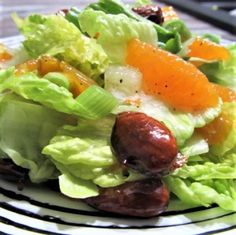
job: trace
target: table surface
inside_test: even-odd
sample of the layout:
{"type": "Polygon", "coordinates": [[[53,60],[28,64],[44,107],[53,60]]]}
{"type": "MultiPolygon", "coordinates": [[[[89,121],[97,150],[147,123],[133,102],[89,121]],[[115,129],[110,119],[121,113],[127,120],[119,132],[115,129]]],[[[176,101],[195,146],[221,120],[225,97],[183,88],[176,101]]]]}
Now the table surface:
{"type": "MultiPolygon", "coordinates": [[[[95,0],[36,0],[0,0],[0,38],[8,37],[13,36],[19,34],[18,31],[11,18],[11,13],[15,12],[20,16],[24,17],[31,13],[51,13],[56,12],[60,9],[64,9],[72,6],[83,7],[89,3],[97,1],[95,0]]],[[[196,18],[182,12],[179,12],[180,17],[183,19],[192,31],[198,33],[202,34],[207,33],[214,33],[226,39],[232,40],[236,41],[236,36],[231,34],[208,23],[200,20],[196,18]]],[[[130,3],[134,2],[134,0],[127,0],[124,2],[130,3]]]]}

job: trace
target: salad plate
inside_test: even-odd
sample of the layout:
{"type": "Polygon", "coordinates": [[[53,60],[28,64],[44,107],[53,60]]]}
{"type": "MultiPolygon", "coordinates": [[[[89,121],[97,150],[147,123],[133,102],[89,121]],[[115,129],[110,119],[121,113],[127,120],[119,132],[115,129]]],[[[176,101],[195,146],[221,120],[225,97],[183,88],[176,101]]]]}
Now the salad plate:
{"type": "MultiPolygon", "coordinates": [[[[151,24],[133,15],[118,1],[109,0],[113,7],[111,13],[115,15],[121,10],[127,15],[115,23],[121,22],[120,31],[116,39],[104,26],[105,21],[111,28],[115,26],[105,14],[110,6],[106,9],[106,1],[100,0],[101,5],[92,5],[91,9],[85,10],[80,18],[80,26],[73,20],[81,13],[72,7],[71,15],[66,11],[47,17],[34,15],[22,21],[17,15],[13,16],[15,22],[24,35],[16,36],[0,39],[0,43],[6,45],[14,55],[13,60],[6,63],[0,73],[0,78],[4,80],[0,86],[1,93],[0,106],[0,160],[17,162],[21,169],[27,168],[26,181],[11,182],[0,176],[0,234],[20,235],[25,234],[56,234],[60,235],[83,234],[113,235],[120,234],[145,234],[149,235],[160,234],[166,235],[173,234],[189,235],[206,234],[236,234],[235,185],[235,145],[234,130],[229,130],[230,138],[226,138],[215,148],[210,149],[207,142],[193,130],[205,126],[219,116],[224,103],[231,103],[235,111],[234,100],[226,101],[218,97],[217,105],[200,114],[189,111],[178,111],[165,103],[143,93],[136,84],[127,83],[128,88],[134,91],[132,98],[140,96],[144,104],[127,100],[132,107],[131,112],[144,113],[158,118],[172,130],[181,149],[175,156],[179,156],[183,153],[181,161],[187,164],[184,154],[192,158],[186,168],[181,164],[175,173],[174,164],[178,164],[177,160],[167,171],[174,170],[173,179],[163,172],[164,181],[168,186],[172,194],[168,204],[168,208],[158,215],[150,215],[146,218],[121,214],[110,211],[95,209],[97,203],[89,205],[85,199],[98,195],[98,188],[110,188],[135,181],[144,181],[149,178],[159,180],[160,175],[143,173],[134,168],[127,173],[126,168],[116,169],[121,166],[113,158],[117,153],[112,141],[108,151],[103,138],[115,134],[114,117],[121,112],[130,113],[130,107],[125,103],[113,105],[114,97],[120,101],[126,95],[127,89],[122,87],[119,91],[120,84],[127,82],[124,77],[120,77],[123,72],[120,68],[132,78],[140,76],[140,72],[129,67],[115,67],[118,63],[122,64],[122,51],[127,38],[137,37],[151,44],[157,42],[156,29],[163,37],[164,42],[158,45],[186,59],[186,51],[181,47],[186,47],[194,41],[189,32],[179,20],[173,19],[174,25],[168,24],[164,30],[156,24],[154,31],[151,24]],[[86,74],[97,79],[104,76],[105,84],[99,91],[111,102],[106,105],[116,109],[102,111],[96,116],[92,106],[90,112],[74,110],[77,105],[70,106],[71,99],[83,102],[79,97],[91,88],[87,88],[78,94],[78,99],[63,80],[53,80],[51,75],[58,76],[58,71],[43,74],[42,63],[54,63],[59,61],[41,55],[45,52],[65,61],[60,64],[64,75],[75,71],[68,63],[77,66],[86,74]],[[59,92],[63,97],[62,104],[52,97],[40,93],[43,89],[52,94],[59,92]],[[106,78],[113,74],[117,81],[106,86],[106,78]],[[126,24],[129,16],[134,27],[133,33],[126,24]],[[108,44],[97,30],[96,26],[108,37],[108,44]],[[67,29],[72,31],[72,39],[64,35],[67,29]],[[82,55],[78,55],[70,44],[80,49],[82,55]],[[63,153],[68,163],[64,163],[60,158],[63,153]],[[183,38],[188,38],[182,46],[178,46],[183,38]],[[82,63],[78,65],[74,57],[78,56],[82,63]],[[91,157],[88,164],[84,159],[84,155],[91,157]],[[108,67],[107,56],[114,64],[108,67]],[[110,40],[115,40],[114,47],[110,47],[110,40]],[[93,121],[91,117],[100,119],[101,123],[93,121]],[[58,27],[53,22],[59,16],[58,27]],[[90,29],[94,18],[97,24],[90,29]],[[67,21],[62,17],[64,13],[68,15],[67,21]],[[110,93],[108,95],[102,91],[107,89],[110,93]],[[18,139],[23,132],[26,137],[18,139]],[[223,159],[219,159],[214,154],[219,154],[223,159]],[[100,9],[98,19],[95,12],[100,9]],[[174,31],[176,26],[182,33],[174,31]],[[22,160],[21,155],[25,155],[26,161],[22,160]],[[90,52],[83,56],[83,50],[90,52]],[[32,65],[33,71],[27,71],[32,65]],[[57,40],[62,44],[57,47],[57,40]],[[77,36],[81,42],[77,44],[77,36]],[[84,29],[84,35],[79,31],[84,29]],[[29,63],[23,63],[30,58],[29,63]],[[35,63],[38,69],[35,73],[35,63]],[[90,26],[85,25],[89,20],[90,26]],[[142,35],[143,30],[148,34],[142,35]],[[100,135],[101,129],[105,133],[100,135]],[[50,156],[50,160],[43,155],[50,156]],[[70,100],[65,102],[64,97],[70,100]],[[161,113],[156,114],[154,109],[161,113]],[[14,119],[16,123],[10,123],[14,119]],[[15,139],[14,130],[17,134],[15,139]]],[[[214,59],[205,58],[200,59],[192,55],[192,63],[196,65],[211,64],[214,59]]],[[[225,73],[233,71],[232,64],[228,63],[225,68],[221,68],[225,73]]],[[[202,67],[208,76],[212,75],[212,67],[202,67]]],[[[217,41],[216,36],[208,35],[207,40],[217,41]]],[[[221,44],[225,46],[232,43],[222,39],[221,44]]],[[[221,48],[224,57],[229,55],[221,48]]],[[[153,47],[141,44],[148,49],[153,47]]],[[[230,116],[226,105],[225,112],[230,116]]],[[[143,3],[150,1],[137,1],[143,3]]],[[[233,112],[232,119],[236,117],[233,112]]],[[[0,172],[5,169],[0,167],[0,172]]],[[[14,172],[14,168],[8,168],[14,172]]],[[[99,84],[100,80],[95,80],[99,84]]]]}
{"type": "Polygon", "coordinates": [[[189,206],[184,205],[177,201],[172,201],[168,210],[161,215],[157,217],[146,219],[135,219],[127,217],[115,216],[108,213],[100,212],[94,210],[77,200],[72,200],[62,196],[62,195],[51,190],[47,187],[30,185],[26,187],[21,191],[17,190],[15,184],[1,180],[0,192],[1,194],[0,201],[1,205],[0,222],[1,224],[0,229],[3,234],[79,234],[89,234],[93,233],[106,235],[115,234],[146,234],[150,235],[158,233],[167,235],[175,233],[176,234],[235,234],[236,228],[236,213],[223,210],[216,206],[208,208],[200,207],[189,208],[189,206]]]}
{"type": "MultiPolygon", "coordinates": [[[[2,234],[57,234],[90,234],[94,233],[103,235],[128,234],[146,234],[150,235],[159,233],[168,235],[173,233],[182,235],[199,234],[236,234],[236,212],[226,211],[216,206],[216,205],[208,208],[202,207],[190,207],[183,204],[178,201],[171,201],[169,209],[160,216],[149,219],[135,219],[127,217],[117,216],[107,213],[97,211],[77,200],[69,199],[43,185],[39,186],[31,185],[26,186],[23,191],[18,191],[15,184],[1,179],[0,184],[0,202],[1,206],[0,221],[0,230],[2,234]]],[[[23,39],[22,35],[2,39],[1,42],[13,49],[18,48],[20,43],[23,39]]],[[[225,39],[224,44],[231,43],[225,39]]]]}

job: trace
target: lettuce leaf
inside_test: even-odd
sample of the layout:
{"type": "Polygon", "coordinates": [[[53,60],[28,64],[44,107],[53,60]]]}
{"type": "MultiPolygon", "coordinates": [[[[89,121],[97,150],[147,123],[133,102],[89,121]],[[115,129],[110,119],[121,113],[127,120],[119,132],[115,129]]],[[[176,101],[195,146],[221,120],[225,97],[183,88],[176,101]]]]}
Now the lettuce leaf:
{"type": "MultiPolygon", "coordinates": [[[[138,22],[144,22],[152,25],[152,26],[155,30],[158,38],[158,42],[159,46],[173,53],[177,53],[181,49],[182,45],[181,46],[181,41],[184,41],[190,37],[191,35],[190,31],[188,30],[183,21],[179,20],[175,22],[170,26],[164,27],[160,25],[150,21],[143,17],[133,12],[131,8],[133,6],[123,4],[122,1],[118,0],[100,0],[96,3],[94,3],[90,4],[88,8],[91,8],[97,11],[102,11],[106,13],[107,14],[112,14],[114,15],[123,14],[132,19],[138,22]]],[[[145,5],[150,1],[144,0],[141,1],[137,3],[140,7],[140,5],[145,5]]]]}
{"type": "Polygon", "coordinates": [[[192,161],[192,159],[191,157],[194,156],[194,157],[202,154],[210,152],[209,151],[209,147],[207,142],[200,136],[194,133],[192,137],[186,141],[184,145],[180,150],[181,153],[186,156],[190,157],[188,160],[188,161],[192,161]]]}
{"type": "Polygon", "coordinates": [[[171,175],[166,178],[166,181],[171,191],[183,202],[193,205],[198,205],[209,206],[214,203],[218,204],[223,209],[236,211],[236,156],[235,152],[236,148],[236,102],[231,103],[223,103],[222,107],[222,111],[232,123],[231,129],[225,140],[218,144],[209,145],[209,151],[207,152],[198,153],[199,149],[201,152],[201,145],[197,145],[196,149],[192,146],[187,144],[191,140],[188,140],[182,151],[192,154],[191,153],[193,147],[195,154],[203,154],[199,156],[191,156],[187,164],[180,168],[174,171],[171,175]]]}
{"type": "Polygon", "coordinates": [[[192,181],[188,179],[185,180],[177,177],[169,177],[165,180],[172,193],[174,193],[181,201],[193,206],[204,206],[208,207],[215,203],[219,205],[222,209],[232,211],[236,211],[236,186],[235,179],[227,180],[219,179],[215,180],[201,181],[200,182],[196,181],[192,181]]]}
{"type": "Polygon", "coordinates": [[[74,177],[71,175],[67,173],[59,176],[59,183],[60,191],[64,194],[72,198],[79,198],[81,199],[89,197],[96,196],[99,194],[96,185],[95,185],[91,182],[74,177]]]}
{"type": "Polygon", "coordinates": [[[50,144],[44,147],[43,153],[50,157],[62,175],[66,175],[66,179],[63,178],[63,182],[59,183],[64,185],[64,181],[72,181],[69,185],[73,185],[72,189],[65,189],[65,187],[61,187],[62,193],[73,197],[82,198],[92,196],[91,193],[95,193],[94,189],[98,186],[103,187],[113,187],[122,184],[127,181],[132,181],[144,178],[140,174],[130,171],[124,171],[117,161],[111,149],[110,142],[110,137],[114,122],[115,122],[115,116],[111,115],[98,121],[79,120],[76,127],[67,125],[60,129],[55,137],[51,139],[50,144]],[[87,183],[88,185],[88,192],[80,194],[75,188],[82,186],[86,188],[87,183]],[[93,191],[89,190],[92,186],[93,191]],[[81,181],[83,185],[79,185],[81,181]]]}
{"type": "Polygon", "coordinates": [[[128,41],[134,38],[138,38],[142,41],[149,43],[153,45],[157,45],[157,35],[151,23],[147,22],[139,22],[135,20],[130,18],[123,14],[114,15],[105,13],[101,11],[96,11],[90,8],[85,10],[80,13],[78,18],[81,30],[92,38],[95,37],[97,41],[103,48],[107,54],[111,62],[120,64],[124,63],[125,58],[126,46],[128,41]]]}
{"type": "Polygon", "coordinates": [[[231,56],[228,60],[220,62],[202,65],[200,68],[203,73],[207,75],[208,79],[213,82],[232,89],[236,91],[236,44],[231,44],[228,48],[230,52],[231,56]]]}
{"type": "Polygon", "coordinates": [[[153,4],[152,3],[152,1],[150,0],[136,0],[134,5],[136,6],[134,7],[139,7],[149,5],[153,4]]]}
{"type": "MultiPolygon", "coordinates": [[[[171,191],[182,201],[188,204],[194,205],[198,205],[209,206],[214,203],[218,204],[223,209],[236,211],[236,154],[232,153],[224,157],[216,158],[214,159],[215,163],[210,159],[205,158],[205,162],[201,164],[192,162],[178,169],[170,176],[165,179],[171,191]]],[[[206,153],[206,157],[208,156],[206,153]]]]}
{"type": "Polygon", "coordinates": [[[0,148],[8,157],[12,159],[15,164],[25,168],[29,169],[29,176],[32,182],[38,183],[53,178],[57,177],[58,173],[55,167],[48,158],[41,154],[43,147],[48,144],[50,139],[54,136],[58,128],[62,126],[66,121],[67,115],[64,115],[37,104],[27,101],[20,97],[9,93],[9,94],[2,95],[0,102],[0,148]]]}
{"type": "Polygon", "coordinates": [[[210,161],[210,160],[206,161],[202,164],[186,165],[176,170],[172,175],[173,176],[177,176],[183,179],[191,178],[197,181],[216,179],[236,179],[236,154],[231,154],[226,157],[222,157],[219,161],[215,163],[210,161]]]}
{"type": "Polygon", "coordinates": [[[31,57],[36,58],[41,55],[46,54],[54,56],[69,63],[87,75],[95,78],[103,73],[108,64],[108,58],[101,46],[97,44],[95,40],[87,37],[81,33],[79,29],[73,24],[66,20],[63,16],[55,15],[44,16],[35,14],[30,16],[23,20],[15,15],[13,17],[18,27],[26,39],[23,43],[24,47],[31,57]]]}
{"type": "Polygon", "coordinates": [[[95,119],[100,118],[109,114],[112,109],[117,105],[117,100],[109,93],[103,89],[97,86],[91,86],[74,99],[72,93],[62,86],[59,86],[47,79],[40,79],[36,74],[32,73],[26,73],[20,76],[14,75],[14,67],[4,70],[0,72],[0,92],[10,90],[26,99],[32,100],[40,103],[48,107],[64,113],[76,115],[80,117],[91,119],[95,119]]]}

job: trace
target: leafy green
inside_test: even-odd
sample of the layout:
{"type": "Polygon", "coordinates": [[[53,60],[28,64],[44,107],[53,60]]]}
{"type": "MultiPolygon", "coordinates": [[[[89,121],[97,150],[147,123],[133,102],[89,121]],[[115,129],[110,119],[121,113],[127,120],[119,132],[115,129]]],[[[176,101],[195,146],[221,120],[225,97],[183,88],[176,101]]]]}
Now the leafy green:
{"type": "Polygon", "coordinates": [[[97,41],[103,48],[107,54],[112,63],[124,63],[127,43],[134,38],[138,38],[142,41],[155,45],[157,44],[157,36],[155,31],[151,24],[147,22],[138,22],[130,18],[123,14],[114,15],[105,13],[101,11],[96,11],[92,9],[87,9],[79,14],[79,22],[81,30],[86,33],[91,37],[96,37],[97,41]]]}
{"type": "Polygon", "coordinates": [[[194,122],[194,126],[197,128],[205,126],[208,122],[209,123],[217,117],[221,113],[222,109],[222,102],[223,101],[219,100],[218,106],[211,108],[213,107],[211,107],[207,109],[203,112],[199,113],[195,113],[193,114],[191,113],[189,114],[194,122]]]}
{"type": "Polygon", "coordinates": [[[98,195],[98,190],[96,186],[92,183],[88,181],[77,178],[72,176],[68,174],[64,174],[60,176],[59,177],[59,183],[60,191],[64,194],[72,198],[79,198],[81,199],[98,195]]]}
{"type": "Polygon", "coordinates": [[[57,15],[52,15],[46,16],[34,14],[23,20],[14,14],[14,19],[18,27],[26,39],[23,43],[25,48],[31,57],[36,58],[41,55],[46,54],[54,56],[69,63],[91,77],[96,77],[103,73],[108,64],[108,59],[101,46],[97,44],[95,40],[89,38],[82,34],[76,26],[68,21],[63,16],[57,15]]]}
{"type": "Polygon", "coordinates": [[[206,39],[218,44],[221,42],[219,41],[221,41],[219,36],[214,34],[208,33],[206,33],[201,36],[203,39],[206,39]]]}
{"type": "Polygon", "coordinates": [[[149,5],[153,4],[152,3],[152,1],[150,0],[136,0],[134,5],[136,6],[134,7],[139,7],[149,5]]]}
{"type": "Polygon", "coordinates": [[[203,73],[207,75],[208,79],[212,82],[228,87],[236,91],[236,44],[233,44],[228,47],[231,56],[228,60],[214,63],[206,64],[202,65],[200,68],[203,73]]]}
{"type": "Polygon", "coordinates": [[[111,152],[110,146],[100,143],[100,141],[96,141],[89,139],[83,139],[76,137],[72,138],[67,136],[61,136],[60,139],[58,137],[54,137],[57,139],[52,139],[52,143],[43,149],[43,153],[51,154],[52,158],[57,161],[64,165],[79,164],[84,164],[89,166],[98,167],[105,167],[113,165],[116,162],[111,152]],[[90,149],[90,146],[94,147],[90,149]]]}
{"type": "MultiPolygon", "coordinates": [[[[71,180],[74,187],[80,187],[80,179],[85,187],[88,182],[89,187],[93,184],[93,189],[97,185],[101,187],[113,187],[122,184],[127,181],[131,181],[139,179],[143,177],[141,175],[131,171],[123,172],[122,168],[118,163],[111,149],[110,142],[110,135],[116,118],[112,115],[97,121],[79,120],[77,126],[65,126],[59,130],[57,134],[43,150],[43,153],[49,156],[62,174],[69,175],[74,178],[67,178],[67,180],[71,180]]],[[[74,195],[74,189],[66,192],[67,196],[69,194],[74,195]]]]}
{"type": "Polygon", "coordinates": [[[132,11],[129,6],[122,3],[122,1],[118,0],[99,0],[98,2],[90,4],[86,9],[92,9],[96,11],[102,11],[107,14],[111,14],[115,15],[119,14],[123,14],[132,19],[137,20],[138,15],[137,17],[132,11]]]}
{"type": "Polygon", "coordinates": [[[203,181],[197,182],[199,181],[184,180],[180,178],[174,177],[169,177],[165,180],[172,193],[174,193],[181,201],[191,205],[198,206],[205,206],[207,207],[215,203],[225,210],[236,211],[236,196],[235,183],[235,179],[227,180],[222,179],[203,181]]]}
{"type": "Polygon", "coordinates": [[[172,32],[180,36],[181,41],[183,42],[191,38],[191,33],[185,24],[181,19],[172,19],[174,20],[169,20],[165,22],[164,21],[163,27],[171,32],[172,32]]]}
{"type": "Polygon", "coordinates": [[[232,124],[230,131],[225,139],[226,140],[221,141],[221,143],[211,145],[210,149],[211,153],[212,153],[217,156],[222,156],[232,149],[236,148],[236,102],[231,102],[233,103],[224,103],[222,108],[222,112],[232,124]]]}
{"type": "MultiPolygon", "coordinates": [[[[229,134],[222,143],[210,145],[209,151],[201,151],[201,145],[197,145],[197,148],[193,150],[195,154],[200,154],[205,153],[201,157],[197,156],[190,157],[188,163],[182,167],[174,171],[171,175],[166,178],[166,181],[171,191],[182,201],[189,204],[209,206],[214,203],[218,204],[222,208],[228,210],[236,210],[236,156],[235,152],[236,148],[235,129],[236,113],[235,109],[236,103],[224,103],[222,107],[222,112],[231,120],[233,124],[229,134]],[[200,153],[197,151],[200,150],[200,153]]],[[[191,140],[188,140],[185,148],[182,149],[182,152],[192,152],[192,146],[187,144],[191,140]]]]}
{"type": "Polygon", "coordinates": [[[74,7],[72,7],[65,16],[65,20],[66,19],[70,22],[74,24],[78,29],[79,27],[78,18],[78,14],[80,14],[80,10],[78,8],[74,7]]]}
{"type": "Polygon", "coordinates": [[[64,113],[77,115],[77,116],[85,118],[94,119],[100,118],[109,114],[112,109],[117,105],[117,101],[111,94],[107,92],[103,89],[97,86],[92,86],[88,88],[83,92],[75,99],[74,99],[72,94],[64,87],[56,84],[47,79],[40,79],[36,74],[32,73],[26,73],[20,76],[14,76],[14,68],[8,68],[10,69],[1,71],[0,76],[0,91],[2,92],[8,90],[10,90],[23,97],[26,99],[32,100],[40,103],[48,107],[64,113]]]}
{"type": "Polygon", "coordinates": [[[206,180],[217,179],[236,179],[236,156],[235,154],[231,154],[226,157],[222,157],[219,161],[215,163],[210,161],[210,160],[206,161],[202,164],[189,165],[185,165],[182,167],[176,170],[172,175],[173,176],[177,176],[183,179],[185,179],[190,178],[195,180],[196,181],[206,180]]]}
{"type": "MultiPolygon", "coordinates": [[[[121,1],[117,0],[101,0],[97,3],[94,3],[90,4],[88,8],[91,8],[97,11],[102,11],[107,14],[112,14],[114,15],[123,14],[130,18],[130,19],[134,20],[138,22],[145,22],[152,25],[152,26],[155,30],[158,38],[158,44],[163,48],[172,52],[178,52],[181,48],[181,42],[179,33],[173,32],[170,31],[166,29],[158,24],[152,22],[137,14],[132,11],[130,6],[128,6],[124,5],[121,1]]],[[[146,4],[144,3],[148,1],[143,1],[138,5],[142,4],[146,4]]]]}
{"type": "Polygon", "coordinates": [[[50,139],[54,136],[58,128],[64,124],[67,116],[37,104],[32,103],[12,94],[6,94],[1,96],[0,105],[0,150],[9,156],[8,157],[12,159],[15,164],[25,168],[29,169],[29,176],[32,182],[41,182],[56,177],[58,173],[55,167],[48,158],[42,155],[41,152],[44,146],[48,144],[50,139]]]}
{"type": "MultiPolygon", "coordinates": [[[[197,156],[201,154],[206,153],[209,151],[209,147],[207,142],[203,138],[196,134],[194,134],[191,138],[186,141],[184,145],[180,150],[182,154],[189,157],[193,156],[197,156]]],[[[188,159],[191,160],[191,158],[188,159]]]]}

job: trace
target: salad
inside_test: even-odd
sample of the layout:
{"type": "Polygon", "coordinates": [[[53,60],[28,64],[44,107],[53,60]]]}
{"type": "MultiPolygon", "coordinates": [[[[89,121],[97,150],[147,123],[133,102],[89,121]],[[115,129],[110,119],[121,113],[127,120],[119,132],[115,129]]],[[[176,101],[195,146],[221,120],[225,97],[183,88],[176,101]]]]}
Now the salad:
{"type": "Polygon", "coordinates": [[[214,35],[196,35],[191,32],[172,7],[160,7],[147,0],[140,0],[131,5],[127,5],[118,0],[100,0],[82,9],[74,7],[49,15],[33,14],[24,19],[14,14],[13,18],[24,38],[20,48],[12,51],[1,44],[0,49],[0,174],[6,179],[16,181],[20,190],[28,182],[36,183],[51,182],[56,185],[61,193],[69,197],[82,200],[89,205],[99,210],[130,216],[145,217],[157,216],[167,209],[169,201],[175,198],[190,206],[209,206],[216,204],[225,210],[236,211],[236,44],[232,43],[226,46],[221,45],[220,38],[214,35]]]}

